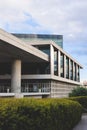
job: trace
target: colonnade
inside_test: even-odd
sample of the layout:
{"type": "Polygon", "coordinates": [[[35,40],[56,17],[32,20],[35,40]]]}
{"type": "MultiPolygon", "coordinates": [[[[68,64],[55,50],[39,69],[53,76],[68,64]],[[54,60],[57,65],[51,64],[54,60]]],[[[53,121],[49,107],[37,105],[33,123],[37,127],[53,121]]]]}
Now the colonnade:
{"type": "MultiPolygon", "coordinates": [[[[58,70],[57,68],[58,73],[57,71],[57,76],[65,78],[67,78],[66,76],[67,70],[67,66],[68,68],[68,79],[74,80],[75,81],[79,81],[80,77],[80,66],[68,56],[66,55],[62,52],[60,51],[62,50],[56,49],[57,53],[57,63],[58,67],[57,65],[58,70]],[[61,53],[63,56],[63,69],[62,67],[63,71],[63,76],[61,76],[61,53]],[[66,62],[66,58],[68,58],[68,65],[66,62]],[[71,63],[72,61],[72,65],[71,63]]],[[[54,75],[54,55],[55,49],[52,44],[51,46],[50,44],[50,71],[51,75],[54,75]]]]}

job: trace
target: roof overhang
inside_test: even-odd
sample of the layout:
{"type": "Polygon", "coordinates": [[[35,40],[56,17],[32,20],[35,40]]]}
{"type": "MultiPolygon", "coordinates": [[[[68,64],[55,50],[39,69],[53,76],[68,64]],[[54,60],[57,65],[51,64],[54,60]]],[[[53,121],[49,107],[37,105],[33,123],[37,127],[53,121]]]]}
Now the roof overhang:
{"type": "Polygon", "coordinates": [[[0,62],[5,62],[12,61],[14,59],[20,59],[25,62],[48,62],[49,60],[49,59],[48,55],[42,52],[34,47],[30,45],[25,44],[24,42],[14,36],[9,33],[5,32],[4,30],[0,29],[0,62]]]}

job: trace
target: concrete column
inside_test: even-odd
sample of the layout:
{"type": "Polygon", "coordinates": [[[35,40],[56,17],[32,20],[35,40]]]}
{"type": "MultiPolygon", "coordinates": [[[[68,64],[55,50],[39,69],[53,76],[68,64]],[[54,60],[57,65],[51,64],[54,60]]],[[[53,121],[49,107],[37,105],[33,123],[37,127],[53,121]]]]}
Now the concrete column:
{"type": "Polygon", "coordinates": [[[69,58],[69,78],[70,80],[70,75],[71,71],[70,73],[71,69],[70,60],[69,58]]]}
{"type": "Polygon", "coordinates": [[[64,78],[66,78],[66,55],[64,55],[64,78]]]}
{"type": "Polygon", "coordinates": [[[60,50],[58,50],[58,75],[60,78],[60,50]]]}
{"type": "Polygon", "coordinates": [[[75,70],[74,65],[74,61],[73,63],[73,79],[74,81],[75,70]]]}
{"type": "Polygon", "coordinates": [[[54,49],[52,45],[50,45],[50,67],[51,75],[54,75],[54,49]]]}
{"type": "Polygon", "coordinates": [[[79,74],[79,78],[78,76],[79,79],[79,83],[80,81],[80,65],[78,69],[79,74]]]}
{"type": "Polygon", "coordinates": [[[12,64],[12,68],[11,81],[11,91],[14,93],[20,93],[21,91],[21,60],[14,60],[12,64]]]}
{"type": "Polygon", "coordinates": [[[77,75],[78,71],[78,67],[76,63],[76,74],[75,72],[76,76],[76,82],[78,79],[78,73],[77,75]]]}

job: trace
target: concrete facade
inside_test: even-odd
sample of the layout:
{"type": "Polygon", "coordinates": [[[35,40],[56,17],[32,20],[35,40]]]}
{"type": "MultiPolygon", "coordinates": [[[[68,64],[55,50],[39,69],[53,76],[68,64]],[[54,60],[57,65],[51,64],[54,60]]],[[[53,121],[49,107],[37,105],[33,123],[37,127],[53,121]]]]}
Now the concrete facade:
{"type": "Polygon", "coordinates": [[[26,34],[23,35],[23,37],[25,37],[22,41],[22,35],[23,34],[18,35],[14,36],[2,30],[0,30],[0,70],[1,68],[0,75],[0,96],[3,97],[23,97],[32,97],[41,98],[53,97],[51,98],[60,97],[67,97],[69,92],[74,88],[80,85],[80,70],[82,67],[82,65],[78,63],[75,59],[68,54],[52,40],[37,40],[31,40],[27,38],[27,42],[26,43],[26,34]]]}

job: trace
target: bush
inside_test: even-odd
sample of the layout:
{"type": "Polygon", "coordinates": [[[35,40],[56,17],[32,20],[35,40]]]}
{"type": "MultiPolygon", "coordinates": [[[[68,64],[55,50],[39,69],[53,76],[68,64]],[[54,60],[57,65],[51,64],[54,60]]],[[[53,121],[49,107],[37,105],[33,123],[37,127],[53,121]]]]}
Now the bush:
{"type": "Polygon", "coordinates": [[[71,97],[68,99],[75,101],[76,101],[81,104],[83,108],[83,112],[87,112],[87,96],[81,96],[77,97],[71,97]]]}
{"type": "Polygon", "coordinates": [[[69,100],[65,99],[28,99],[24,98],[26,99],[0,99],[0,130],[70,130],[77,124],[81,117],[82,112],[82,108],[80,104],[74,101],[69,100]]]}
{"type": "Polygon", "coordinates": [[[73,89],[71,93],[69,93],[69,97],[82,96],[87,96],[87,89],[82,87],[76,87],[78,88],[73,89]]]}

